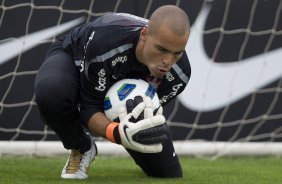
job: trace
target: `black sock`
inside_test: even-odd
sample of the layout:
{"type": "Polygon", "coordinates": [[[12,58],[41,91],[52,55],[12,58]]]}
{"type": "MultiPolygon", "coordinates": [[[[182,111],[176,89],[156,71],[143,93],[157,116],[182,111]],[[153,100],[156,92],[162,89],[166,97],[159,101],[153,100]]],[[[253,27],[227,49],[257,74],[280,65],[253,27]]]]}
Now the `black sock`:
{"type": "Polygon", "coordinates": [[[83,154],[91,148],[91,140],[89,135],[86,134],[88,133],[83,132],[83,134],[82,134],[80,139],[79,142],[78,148],[80,153],[83,154]]]}

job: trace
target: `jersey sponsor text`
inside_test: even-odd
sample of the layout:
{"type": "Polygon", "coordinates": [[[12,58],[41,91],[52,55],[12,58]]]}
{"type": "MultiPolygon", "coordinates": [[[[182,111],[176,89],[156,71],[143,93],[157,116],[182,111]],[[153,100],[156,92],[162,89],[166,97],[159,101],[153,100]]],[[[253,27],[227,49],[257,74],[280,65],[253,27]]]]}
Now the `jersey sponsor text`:
{"type": "Polygon", "coordinates": [[[164,95],[160,100],[160,102],[161,104],[166,102],[171,98],[177,95],[178,90],[184,85],[182,83],[178,83],[180,84],[177,84],[172,87],[172,91],[167,95],[164,95]]]}
{"type": "Polygon", "coordinates": [[[123,63],[127,61],[127,56],[126,55],[124,56],[120,56],[116,58],[112,61],[112,66],[114,66],[118,63],[123,63]]]}
{"type": "Polygon", "coordinates": [[[98,80],[99,86],[97,87],[95,87],[95,89],[100,91],[104,91],[106,87],[105,88],[106,83],[106,79],[105,75],[106,75],[105,69],[101,69],[98,73],[99,79],[98,80]]]}
{"type": "Polygon", "coordinates": [[[172,76],[171,72],[167,72],[166,75],[166,79],[170,82],[174,80],[175,79],[173,75],[172,76]]]}

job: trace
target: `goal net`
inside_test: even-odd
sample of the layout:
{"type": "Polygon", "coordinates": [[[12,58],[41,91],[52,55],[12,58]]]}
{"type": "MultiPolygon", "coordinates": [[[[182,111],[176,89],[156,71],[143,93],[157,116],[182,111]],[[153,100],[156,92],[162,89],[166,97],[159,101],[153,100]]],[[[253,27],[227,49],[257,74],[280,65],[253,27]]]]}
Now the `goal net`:
{"type": "MultiPolygon", "coordinates": [[[[81,1],[65,0],[50,1],[30,0],[2,0],[0,6],[0,154],[24,153],[31,154],[55,154],[64,151],[57,137],[40,119],[34,95],[33,86],[35,77],[49,47],[59,35],[63,34],[79,24],[91,21],[96,17],[112,12],[125,12],[148,18],[155,9],[161,5],[172,4],[181,7],[189,16],[191,24],[191,32],[186,51],[191,62],[192,74],[190,81],[184,92],[166,107],[164,112],[174,140],[177,152],[196,156],[205,155],[219,156],[224,155],[249,154],[259,155],[270,154],[282,154],[282,48],[282,0],[267,1],[263,0],[162,0],[106,0],[85,0],[81,1]]],[[[109,154],[112,149],[117,149],[116,153],[123,153],[123,148],[96,137],[100,153],[109,154]]]]}

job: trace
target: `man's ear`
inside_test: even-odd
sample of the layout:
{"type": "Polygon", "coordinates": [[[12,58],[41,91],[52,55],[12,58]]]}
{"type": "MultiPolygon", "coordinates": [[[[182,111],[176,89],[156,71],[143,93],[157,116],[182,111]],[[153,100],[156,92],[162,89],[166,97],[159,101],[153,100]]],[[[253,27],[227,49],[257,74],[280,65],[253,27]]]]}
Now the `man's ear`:
{"type": "Polygon", "coordinates": [[[140,36],[140,40],[145,41],[147,39],[148,35],[148,30],[147,26],[141,28],[140,36]]]}

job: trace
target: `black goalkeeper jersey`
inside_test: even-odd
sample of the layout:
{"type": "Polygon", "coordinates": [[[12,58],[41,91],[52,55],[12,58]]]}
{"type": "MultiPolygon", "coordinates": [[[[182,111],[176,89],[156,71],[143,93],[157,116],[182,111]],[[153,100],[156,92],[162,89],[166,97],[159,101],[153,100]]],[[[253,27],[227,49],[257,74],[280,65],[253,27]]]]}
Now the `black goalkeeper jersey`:
{"type": "Polygon", "coordinates": [[[181,58],[162,79],[158,79],[151,76],[147,66],[138,61],[135,55],[135,51],[141,28],[147,25],[149,20],[128,14],[118,13],[116,14],[109,14],[102,16],[87,24],[77,27],[64,37],[62,44],[63,49],[71,55],[74,59],[75,64],[80,67],[81,94],[80,99],[80,108],[83,116],[86,121],[96,112],[103,112],[103,101],[107,91],[116,81],[127,78],[140,78],[150,83],[157,92],[161,104],[164,105],[183,91],[189,80],[191,73],[191,69],[187,55],[185,52],[181,58]]]}

